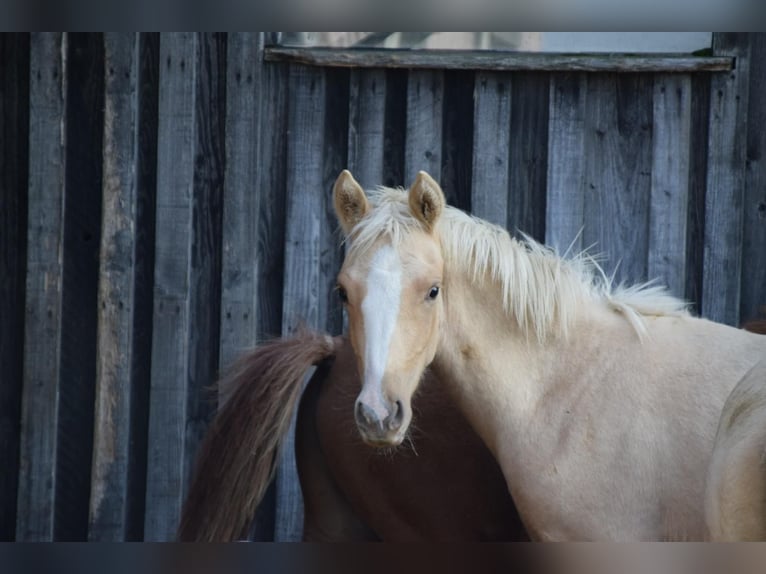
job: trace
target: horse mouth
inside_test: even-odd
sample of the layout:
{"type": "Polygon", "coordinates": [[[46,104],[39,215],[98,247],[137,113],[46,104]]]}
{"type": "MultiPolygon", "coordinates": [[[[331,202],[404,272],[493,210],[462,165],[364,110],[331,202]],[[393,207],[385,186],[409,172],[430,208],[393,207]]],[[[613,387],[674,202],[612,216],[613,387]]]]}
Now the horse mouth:
{"type": "Polygon", "coordinates": [[[404,433],[398,433],[388,436],[374,436],[362,431],[360,431],[361,436],[363,441],[370,447],[384,449],[394,447],[401,445],[405,437],[404,433]]]}

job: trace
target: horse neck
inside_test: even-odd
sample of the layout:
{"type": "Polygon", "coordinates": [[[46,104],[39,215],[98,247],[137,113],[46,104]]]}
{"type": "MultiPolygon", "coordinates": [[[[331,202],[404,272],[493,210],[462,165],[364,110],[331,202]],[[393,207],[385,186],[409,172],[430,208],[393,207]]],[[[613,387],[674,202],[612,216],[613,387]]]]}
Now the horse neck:
{"type": "Polygon", "coordinates": [[[500,286],[490,281],[474,282],[463,274],[447,274],[445,285],[445,304],[440,343],[432,367],[441,380],[445,382],[459,407],[489,448],[495,453],[499,437],[518,436],[524,421],[544,393],[544,383],[546,372],[557,359],[551,355],[555,345],[540,344],[533,333],[525,334],[514,318],[507,313],[503,306],[500,286]]]}

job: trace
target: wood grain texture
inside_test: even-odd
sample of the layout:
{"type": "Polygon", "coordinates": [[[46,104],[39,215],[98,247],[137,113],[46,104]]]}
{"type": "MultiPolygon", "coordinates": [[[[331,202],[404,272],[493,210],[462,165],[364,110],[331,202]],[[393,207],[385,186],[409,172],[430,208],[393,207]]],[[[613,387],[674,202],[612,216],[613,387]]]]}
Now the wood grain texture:
{"type": "Polygon", "coordinates": [[[750,59],[753,63],[749,73],[749,94],[747,118],[747,132],[744,200],[740,318],[741,322],[758,317],[766,317],[766,128],[766,104],[762,95],[766,92],[766,68],[763,64],[766,60],[766,33],[753,34],[750,59]]]}
{"type": "Polygon", "coordinates": [[[323,66],[362,67],[395,67],[413,69],[451,69],[493,71],[601,72],[606,73],[725,71],[732,69],[732,59],[727,57],[695,57],[667,54],[630,55],[616,54],[569,54],[458,50],[422,50],[305,48],[268,47],[265,54],[267,60],[323,66]]]}
{"type": "Polygon", "coordinates": [[[473,175],[471,185],[471,211],[476,216],[506,228],[508,224],[509,164],[511,101],[511,77],[505,74],[482,72],[476,74],[475,89],[473,160],[473,175]]]}
{"type": "Polygon", "coordinates": [[[654,79],[651,196],[650,206],[647,274],[649,279],[657,279],[660,284],[666,285],[674,296],[683,298],[685,294],[687,248],[686,243],[690,176],[689,172],[691,149],[691,77],[684,75],[656,75],[654,79]]]}
{"type": "Polygon", "coordinates": [[[585,110],[587,94],[587,77],[583,74],[556,74],[551,76],[550,90],[549,130],[545,238],[545,242],[563,254],[569,249],[576,253],[583,249],[582,231],[584,222],[585,198],[585,110]]]}
{"type": "Polygon", "coordinates": [[[0,34],[0,112],[0,318],[0,365],[4,366],[0,388],[0,466],[3,470],[0,474],[0,541],[13,541],[15,537],[19,470],[19,450],[24,354],[24,320],[29,160],[29,79],[30,49],[29,34],[0,34]]]}
{"type": "MultiPolygon", "coordinates": [[[[321,328],[324,296],[320,266],[325,208],[323,188],[325,175],[323,161],[326,97],[325,71],[298,65],[291,65],[289,75],[289,103],[287,155],[287,196],[283,306],[283,335],[291,334],[302,324],[315,328],[321,328]]],[[[303,521],[302,500],[294,457],[294,421],[285,440],[276,479],[276,512],[274,537],[276,541],[299,541],[303,521]]]]}
{"type": "Polygon", "coordinates": [[[443,100],[444,96],[444,74],[440,71],[411,71],[408,76],[406,142],[403,187],[409,187],[420,170],[425,171],[437,179],[441,178],[443,100]]]}
{"type": "Polygon", "coordinates": [[[742,254],[745,153],[747,132],[748,88],[750,69],[750,38],[748,34],[715,33],[714,38],[714,53],[737,59],[736,68],[724,74],[717,74],[711,77],[707,186],[706,198],[702,314],[709,319],[733,325],[738,324],[741,298],[742,254]]]}
{"type": "Polygon", "coordinates": [[[513,75],[511,86],[511,106],[509,172],[508,229],[512,232],[521,231],[539,241],[545,242],[546,189],[547,185],[548,159],[550,74],[520,72],[513,75]]]}
{"type": "Polygon", "coordinates": [[[139,35],[135,34],[106,34],[104,38],[104,57],[105,79],[103,153],[103,207],[98,294],[98,337],[96,355],[95,417],[88,538],[92,540],[121,541],[127,538],[128,471],[131,418],[133,335],[133,315],[136,303],[134,298],[138,190],[137,173],[139,35]]]}
{"type": "Polygon", "coordinates": [[[24,352],[24,383],[22,397],[20,457],[16,539],[20,541],[49,541],[53,539],[56,478],[56,449],[60,360],[63,268],[65,161],[64,133],[65,125],[65,66],[63,61],[64,35],[47,34],[32,34],[30,52],[29,194],[24,352]]]}
{"type": "Polygon", "coordinates": [[[150,403],[148,438],[146,506],[144,533],[146,541],[159,541],[173,539],[183,494],[185,433],[187,410],[187,391],[190,374],[189,354],[191,255],[195,144],[196,73],[198,52],[197,37],[193,34],[162,34],[160,46],[160,75],[157,174],[155,274],[150,403]]]}
{"type": "Polygon", "coordinates": [[[350,75],[349,96],[348,168],[363,188],[368,189],[383,184],[384,178],[385,129],[386,121],[386,73],[382,70],[353,70],[350,75]]]}
{"type": "Polygon", "coordinates": [[[388,187],[405,186],[404,172],[406,141],[407,104],[407,89],[408,79],[406,70],[393,70],[386,70],[386,107],[385,111],[386,121],[384,131],[384,171],[382,183],[388,187]]]}
{"type": "Polygon", "coordinates": [[[583,236],[584,247],[594,246],[593,251],[604,255],[604,267],[608,275],[614,273],[616,284],[622,281],[632,284],[646,279],[647,265],[649,206],[651,192],[652,84],[650,75],[605,75],[589,77],[586,110],[585,202],[583,236]]]}
{"type": "Polygon", "coordinates": [[[226,175],[224,183],[222,241],[221,339],[220,344],[221,366],[225,368],[244,351],[255,346],[258,340],[258,283],[261,254],[258,248],[259,223],[258,214],[261,208],[262,190],[258,184],[259,170],[259,149],[261,134],[260,114],[262,79],[262,35],[234,33],[229,36],[227,45],[226,136],[226,175]]]}

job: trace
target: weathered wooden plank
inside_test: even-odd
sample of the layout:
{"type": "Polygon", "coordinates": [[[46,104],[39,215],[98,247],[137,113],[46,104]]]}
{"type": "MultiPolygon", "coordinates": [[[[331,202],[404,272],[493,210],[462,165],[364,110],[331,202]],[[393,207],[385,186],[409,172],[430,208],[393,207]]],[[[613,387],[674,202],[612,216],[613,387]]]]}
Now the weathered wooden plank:
{"type": "Polygon", "coordinates": [[[740,315],[741,320],[748,320],[758,317],[766,317],[766,128],[766,103],[763,96],[766,91],[766,33],[756,33],[752,38],[750,61],[754,63],[749,72],[749,98],[748,102],[744,213],[740,315]]]}
{"type": "Polygon", "coordinates": [[[510,129],[509,189],[508,210],[508,229],[512,232],[519,230],[541,242],[545,241],[546,199],[548,156],[550,75],[541,73],[518,73],[513,75],[511,86],[511,97],[512,103],[510,129]]]}
{"type": "Polygon", "coordinates": [[[649,207],[651,188],[652,85],[650,76],[642,75],[626,76],[605,75],[588,77],[588,92],[586,108],[586,152],[585,161],[586,175],[583,241],[585,246],[595,245],[595,252],[603,254],[605,258],[604,268],[610,274],[614,271],[615,282],[633,283],[646,279],[649,207]]]}
{"type": "Polygon", "coordinates": [[[650,279],[656,279],[678,297],[685,295],[687,249],[686,245],[689,192],[689,172],[691,148],[691,77],[684,75],[656,75],[654,81],[651,194],[649,221],[649,236],[647,274],[650,279]]]}
{"type": "MultiPolygon", "coordinates": [[[[292,333],[302,324],[316,328],[321,327],[320,306],[324,300],[321,283],[320,264],[323,222],[325,218],[325,200],[323,196],[324,172],[323,158],[326,102],[325,74],[323,70],[296,65],[289,68],[289,101],[287,155],[287,202],[285,242],[285,261],[282,322],[284,335],[292,333]]],[[[292,541],[300,539],[303,517],[301,492],[298,484],[294,458],[294,425],[286,438],[279,464],[276,489],[277,499],[274,540],[281,541],[292,541]]]]}
{"type": "Polygon", "coordinates": [[[422,50],[307,48],[268,47],[265,52],[266,60],[322,66],[359,67],[393,67],[415,69],[452,69],[494,71],[598,72],[618,72],[622,73],[726,71],[732,69],[733,63],[731,57],[699,57],[669,54],[650,54],[641,56],[620,54],[569,54],[458,50],[422,50]]]}
{"type": "MultiPolygon", "coordinates": [[[[258,261],[256,288],[258,309],[256,337],[258,341],[280,335],[282,327],[282,307],[283,299],[286,195],[286,166],[288,82],[288,66],[281,64],[263,65],[262,75],[261,120],[261,137],[259,144],[258,194],[261,198],[257,218],[257,239],[256,250],[258,261]]],[[[276,508],[276,481],[272,481],[257,511],[250,537],[257,541],[270,541],[274,539],[274,532],[276,508]]]]}
{"type": "Polygon", "coordinates": [[[58,394],[60,363],[63,263],[65,168],[64,130],[65,126],[65,65],[63,56],[67,38],[61,34],[33,34],[31,38],[30,62],[29,190],[26,295],[24,346],[24,383],[22,397],[20,459],[16,537],[18,541],[48,541],[53,539],[56,480],[56,446],[58,419],[58,394]]]}
{"type": "Polygon", "coordinates": [[[148,438],[146,505],[144,536],[147,541],[169,540],[173,537],[182,501],[187,393],[190,365],[189,350],[192,221],[195,147],[195,113],[196,99],[197,37],[193,34],[162,34],[160,46],[160,73],[157,175],[155,272],[150,404],[148,438]]]}
{"type": "Polygon", "coordinates": [[[709,319],[733,325],[739,322],[742,263],[742,243],[745,155],[747,130],[748,90],[750,71],[750,39],[748,34],[714,33],[713,49],[716,54],[736,58],[736,68],[724,74],[717,74],[711,77],[711,85],[705,227],[702,314],[709,319]]]}
{"type": "Polygon", "coordinates": [[[348,168],[363,188],[368,189],[382,184],[384,180],[384,160],[386,112],[386,74],[384,70],[353,70],[350,75],[348,153],[348,168]]]}
{"type": "Polygon", "coordinates": [[[407,97],[407,114],[404,180],[403,185],[408,188],[419,171],[426,171],[439,181],[441,176],[443,102],[444,94],[444,74],[440,71],[411,71],[408,76],[407,97]]]}
{"type": "Polygon", "coordinates": [[[137,174],[139,35],[135,34],[106,34],[104,38],[104,64],[105,72],[103,159],[103,208],[100,253],[98,323],[98,337],[96,355],[96,390],[93,458],[91,482],[89,528],[89,540],[124,541],[127,536],[128,472],[131,416],[133,338],[134,288],[135,280],[138,185],[137,174]]]}
{"type": "Polygon", "coordinates": [[[443,88],[442,119],[441,174],[438,180],[443,190],[448,204],[468,212],[471,212],[471,189],[473,156],[474,108],[474,73],[460,70],[449,70],[444,73],[443,88]]]}
{"type": "Polygon", "coordinates": [[[186,495],[198,450],[217,406],[216,396],[210,390],[218,375],[220,334],[222,203],[225,174],[226,65],[227,39],[224,33],[200,34],[198,42],[199,51],[196,82],[195,153],[194,165],[191,269],[189,331],[189,377],[187,393],[182,498],[186,495]]]}
{"type": "Polygon", "coordinates": [[[62,330],[57,451],[57,475],[54,538],[58,540],[87,540],[88,506],[91,472],[95,391],[99,256],[101,217],[102,148],[104,115],[103,93],[104,85],[103,37],[99,34],[78,34],[68,34],[67,46],[66,147],[66,172],[62,312],[62,330]]]}
{"type": "Polygon", "coordinates": [[[261,206],[263,189],[258,184],[259,169],[260,109],[263,36],[258,34],[232,33],[228,39],[227,70],[226,133],[226,176],[224,186],[221,315],[221,339],[220,346],[221,364],[224,369],[245,350],[256,345],[258,334],[258,272],[261,254],[257,248],[260,222],[258,216],[261,206]]]}
{"type": "Polygon", "coordinates": [[[0,474],[0,541],[13,541],[15,537],[18,484],[21,405],[24,359],[24,308],[27,244],[28,175],[29,161],[29,34],[1,34],[0,39],[0,113],[0,318],[0,363],[3,367],[2,383],[0,387],[0,466],[3,470],[0,474]]]}
{"type": "Polygon", "coordinates": [[[508,224],[509,161],[511,101],[511,75],[485,72],[477,73],[475,84],[475,92],[473,158],[473,175],[471,185],[471,210],[473,214],[505,228],[508,224]]]}
{"type": "Polygon", "coordinates": [[[585,204],[585,161],[585,109],[587,93],[587,77],[583,74],[559,74],[551,76],[550,91],[549,136],[545,232],[546,243],[564,254],[570,247],[575,254],[583,249],[582,234],[585,204]]]}

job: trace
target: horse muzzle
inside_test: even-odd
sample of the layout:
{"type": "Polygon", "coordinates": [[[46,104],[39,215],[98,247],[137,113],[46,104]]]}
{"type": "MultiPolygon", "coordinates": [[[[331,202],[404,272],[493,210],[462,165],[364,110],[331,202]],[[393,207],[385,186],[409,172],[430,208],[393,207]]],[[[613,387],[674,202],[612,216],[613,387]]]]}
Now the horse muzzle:
{"type": "Polygon", "coordinates": [[[375,447],[384,447],[397,446],[403,441],[409,421],[409,417],[405,408],[401,401],[387,402],[385,406],[385,413],[374,409],[362,401],[357,399],[354,413],[357,426],[364,441],[368,444],[375,447]]]}

